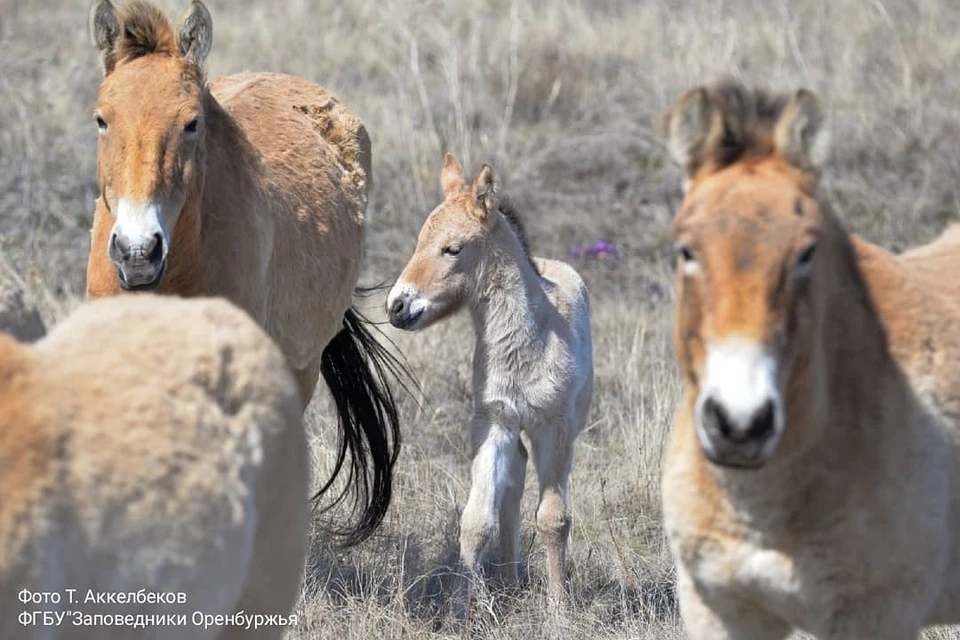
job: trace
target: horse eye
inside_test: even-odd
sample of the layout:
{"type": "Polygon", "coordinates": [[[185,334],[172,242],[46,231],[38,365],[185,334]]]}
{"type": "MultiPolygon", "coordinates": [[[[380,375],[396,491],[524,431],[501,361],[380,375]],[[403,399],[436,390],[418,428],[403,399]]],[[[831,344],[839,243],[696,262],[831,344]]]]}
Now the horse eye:
{"type": "Polygon", "coordinates": [[[107,130],[108,126],[106,121],[100,114],[96,114],[95,119],[98,129],[102,132],[107,130]]]}
{"type": "Polygon", "coordinates": [[[461,248],[456,246],[447,246],[442,248],[442,253],[446,255],[455,256],[461,252],[461,248]]]}
{"type": "Polygon", "coordinates": [[[801,253],[797,260],[797,268],[803,270],[808,269],[815,255],[817,247],[817,244],[812,244],[801,253]]]}
{"type": "Polygon", "coordinates": [[[198,130],[199,123],[197,118],[193,118],[185,125],[183,129],[184,133],[191,134],[195,134],[198,130]]]}
{"type": "Polygon", "coordinates": [[[676,246],[676,250],[678,254],[683,260],[684,262],[691,263],[696,261],[696,257],[691,248],[687,245],[681,243],[676,246]]]}

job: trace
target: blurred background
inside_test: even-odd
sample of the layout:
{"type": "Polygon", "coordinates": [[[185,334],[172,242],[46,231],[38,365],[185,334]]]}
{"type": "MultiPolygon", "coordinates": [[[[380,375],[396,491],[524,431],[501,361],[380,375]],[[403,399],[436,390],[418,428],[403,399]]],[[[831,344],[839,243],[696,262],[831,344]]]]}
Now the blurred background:
{"type": "MultiPolygon", "coordinates": [[[[474,621],[484,638],[680,638],[671,565],[659,517],[660,455],[680,388],[670,341],[672,302],[671,216],[680,198],[681,172],[671,164],[657,130],[661,113],[689,87],[729,76],[778,91],[805,86],[820,94],[831,116],[834,146],[824,180],[825,194],[853,230],[895,251],[933,237],[958,216],[960,173],[960,35],[960,4],[938,0],[551,0],[358,0],[353,2],[206,0],[214,20],[214,45],[208,64],[211,77],[249,69],[301,75],[330,89],[364,119],[373,141],[374,179],[363,285],[392,282],[412,251],[419,227],[440,198],[439,173],[446,150],[455,153],[472,176],[483,162],[491,163],[527,225],[537,255],[568,260],[582,273],[592,294],[596,392],[589,425],[578,441],[571,486],[570,616],[549,617],[542,594],[543,560],[533,521],[536,488],[530,472],[524,510],[525,592],[474,621]]],[[[461,633],[449,618],[447,589],[457,550],[458,517],[469,487],[470,360],[474,335],[463,317],[412,336],[385,329],[409,362],[421,389],[401,394],[406,439],[391,513],[378,536],[349,552],[331,547],[318,527],[305,571],[300,626],[288,638],[444,637],[461,633]]],[[[87,1],[0,0],[0,268],[23,281],[48,324],[63,318],[82,298],[96,184],[94,103],[101,71],[87,32],[87,1]]],[[[309,415],[318,480],[325,476],[335,431],[326,397],[320,393],[309,415]]],[[[380,320],[384,293],[357,300],[361,309],[380,320]]],[[[165,0],[159,4],[175,17],[187,4],[165,0]]],[[[960,637],[936,630],[928,637],[960,637]]]]}

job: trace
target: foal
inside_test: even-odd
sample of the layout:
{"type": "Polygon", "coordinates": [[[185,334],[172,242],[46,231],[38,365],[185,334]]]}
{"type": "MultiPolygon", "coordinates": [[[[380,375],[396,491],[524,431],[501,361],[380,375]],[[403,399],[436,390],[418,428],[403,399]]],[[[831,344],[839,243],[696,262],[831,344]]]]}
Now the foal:
{"type": "Polygon", "coordinates": [[[487,546],[497,540],[503,584],[516,585],[519,559],[519,512],[528,455],[519,433],[527,434],[538,475],[540,495],[536,518],[547,552],[548,595],[555,604],[563,599],[565,554],[570,525],[566,493],[574,440],[584,425],[592,398],[593,374],[588,292],[578,273],[564,262],[530,257],[521,223],[509,206],[498,202],[492,169],[486,164],[468,187],[461,164],[447,153],[441,176],[444,200],[426,219],[413,255],[386,300],[391,324],[405,330],[422,329],[468,305],[476,331],[473,371],[474,414],[470,424],[473,460],[471,490],[461,519],[460,558],[468,574],[476,574],[487,546]]]}
{"type": "Polygon", "coordinates": [[[960,286],[949,276],[960,269],[960,232],[956,226],[931,244],[896,256],[847,232],[820,192],[817,180],[827,147],[824,117],[816,97],[805,89],[774,97],[726,84],[692,90],[680,100],[669,118],[671,152],[687,171],[686,193],[674,223],[678,261],[675,345],[687,384],[668,446],[663,481],[663,507],[667,532],[677,564],[680,609],[689,634],[694,639],[776,640],[798,627],[823,640],[916,638],[924,625],[960,621],[960,286]]]}

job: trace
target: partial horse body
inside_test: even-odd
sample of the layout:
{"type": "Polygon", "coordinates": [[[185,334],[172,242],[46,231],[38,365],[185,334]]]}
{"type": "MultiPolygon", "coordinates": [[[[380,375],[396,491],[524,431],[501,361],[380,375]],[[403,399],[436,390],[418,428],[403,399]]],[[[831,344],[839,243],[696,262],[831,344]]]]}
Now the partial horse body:
{"type": "Polygon", "coordinates": [[[796,627],[825,640],[916,638],[924,625],[960,622],[960,287],[950,275],[960,269],[960,227],[951,227],[934,243],[896,256],[847,232],[819,192],[817,179],[827,151],[826,129],[819,101],[809,90],[775,97],[726,83],[692,90],[679,101],[668,118],[670,149],[687,171],[686,193],[675,220],[678,260],[675,344],[687,385],[672,432],[664,470],[663,505],[668,536],[678,567],[681,612],[691,638],[744,640],[784,638],[796,627]]]}
{"type": "Polygon", "coordinates": [[[476,332],[473,372],[474,414],[470,424],[473,462],[470,493],[461,518],[460,553],[467,580],[478,573],[487,547],[498,545],[501,579],[506,585],[516,585],[520,558],[520,507],[528,455],[520,433],[528,436],[541,489],[536,521],[547,551],[548,592],[552,602],[561,602],[564,592],[565,558],[570,522],[567,500],[567,485],[572,463],[574,441],[585,424],[592,398],[593,374],[588,292],[581,278],[570,266],[558,261],[530,257],[519,218],[497,197],[492,169],[486,164],[471,185],[467,185],[461,165],[448,153],[441,178],[445,198],[424,223],[415,252],[388,297],[387,308],[392,325],[407,330],[420,330],[466,306],[470,311],[476,332]]]}
{"type": "Polygon", "coordinates": [[[282,626],[252,628],[196,625],[193,615],[288,615],[297,597],[305,547],[309,470],[305,435],[300,423],[303,407],[297,383],[281,351],[247,314],[221,299],[182,299],[147,294],[87,302],[33,346],[0,334],[0,638],[75,639],[177,638],[280,638],[282,626]],[[24,623],[23,613],[37,611],[60,612],[62,624],[24,623]],[[184,617],[185,623],[135,627],[139,615],[184,617]],[[105,614],[123,623],[102,622],[105,614]]]}
{"type": "Polygon", "coordinates": [[[400,445],[396,408],[382,369],[396,364],[374,340],[361,316],[351,309],[351,297],[359,277],[365,232],[364,216],[371,179],[370,139],[360,119],[330,93],[306,80],[278,74],[244,73],[206,82],[202,66],[212,44],[211,15],[199,0],[193,0],[175,29],[159,9],[146,2],[135,0],[116,10],[109,0],[96,0],[91,11],[91,34],[102,55],[105,75],[97,101],[99,199],[96,205],[87,275],[87,294],[91,298],[147,289],[183,296],[222,295],[251,314],[279,345],[297,373],[304,401],[309,402],[321,372],[340,411],[341,440],[337,472],[349,453],[358,501],[366,508],[356,529],[345,534],[354,543],[377,527],[389,505],[392,468],[400,445]]]}

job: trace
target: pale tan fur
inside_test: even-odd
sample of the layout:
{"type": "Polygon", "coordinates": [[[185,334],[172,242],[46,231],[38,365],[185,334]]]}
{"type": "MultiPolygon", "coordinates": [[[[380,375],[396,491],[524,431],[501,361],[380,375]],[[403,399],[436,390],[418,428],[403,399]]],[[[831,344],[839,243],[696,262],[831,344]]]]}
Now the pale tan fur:
{"type": "Polygon", "coordinates": [[[166,237],[166,267],[135,257],[125,263],[133,276],[160,279],[145,285],[180,295],[223,295],[249,312],[277,342],[299,374],[305,399],[313,395],[324,348],[339,331],[359,276],[365,231],[364,216],[372,175],[369,137],[360,119],[326,90],[304,79],[272,73],[241,73],[205,83],[201,65],[210,45],[209,13],[195,0],[180,21],[178,34],[155,7],[136,0],[115,11],[108,0],[98,0],[92,11],[92,34],[103,55],[106,73],[98,95],[97,114],[108,127],[99,135],[98,168],[101,196],[97,201],[87,275],[87,292],[91,299],[121,292],[117,265],[107,252],[114,234],[125,231],[117,216],[122,202],[142,218],[148,214],[161,220],[149,228],[166,237]],[[196,117],[198,133],[188,135],[183,128],[196,117]],[[120,26],[139,25],[131,41],[120,26]],[[117,32],[111,39],[110,21],[115,21],[117,32]]]}
{"type": "Polygon", "coordinates": [[[222,299],[181,300],[173,297],[148,295],[119,297],[84,304],[33,347],[0,337],[0,638],[280,638],[281,627],[252,630],[205,628],[190,623],[194,611],[206,614],[288,614],[296,598],[305,546],[308,476],[305,435],[300,424],[302,404],[294,376],[274,343],[246,314],[222,299]],[[60,627],[20,626],[19,613],[34,610],[104,614],[186,614],[188,625],[135,628],[128,624],[94,627],[77,624],[71,615],[60,627]],[[184,593],[184,604],[104,603],[86,602],[88,589],[115,597],[118,592],[184,593]],[[20,591],[59,593],[60,604],[20,604],[20,591]],[[77,589],[72,604],[65,589],[77,589]]]}
{"type": "Polygon", "coordinates": [[[688,171],[689,185],[674,226],[679,245],[675,347],[687,381],[664,464],[663,504],[667,533],[677,562],[681,612],[691,638],[748,640],[786,637],[792,628],[804,629],[822,640],[916,638],[924,624],[960,622],[960,283],[950,275],[960,269],[960,227],[951,227],[935,242],[897,256],[847,232],[818,193],[817,177],[823,158],[825,126],[817,98],[805,90],[772,99],[732,85],[690,91],[671,113],[671,150],[688,171]],[[722,422],[710,419],[704,395],[746,405],[760,391],[775,409],[765,431],[762,412],[753,416],[746,431],[732,409],[722,422]],[[773,366],[771,382],[739,375],[751,353],[773,366]],[[711,368],[719,362],[729,375],[718,383],[711,368]]]}
{"type": "Polygon", "coordinates": [[[547,552],[548,593],[553,604],[563,601],[566,545],[570,527],[567,492],[575,439],[584,427],[592,398],[593,374],[588,292],[579,274],[564,262],[526,256],[522,241],[499,208],[492,169],[485,165],[474,181],[467,186],[460,163],[448,153],[440,180],[446,197],[425,222],[414,253],[386,300],[391,322],[404,329],[421,329],[467,305],[476,329],[473,375],[474,414],[470,424],[473,462],[470,493],[461,518],[460,553],[468,583],[481,566],[486,550],[495,544],[499,552],[500,578],[508,585],[516,585],[519,560],[520,508],[528,454],[520,433],[525,435],[533,455],[540,487],[537,526],[547,552]]]}

